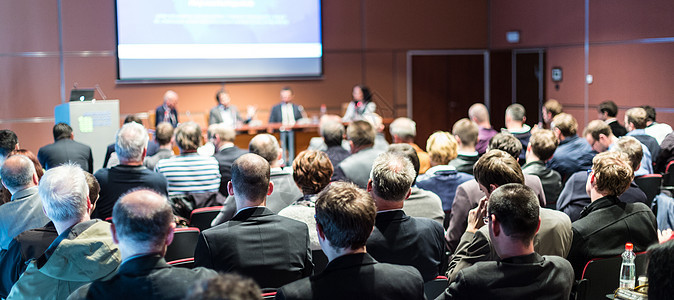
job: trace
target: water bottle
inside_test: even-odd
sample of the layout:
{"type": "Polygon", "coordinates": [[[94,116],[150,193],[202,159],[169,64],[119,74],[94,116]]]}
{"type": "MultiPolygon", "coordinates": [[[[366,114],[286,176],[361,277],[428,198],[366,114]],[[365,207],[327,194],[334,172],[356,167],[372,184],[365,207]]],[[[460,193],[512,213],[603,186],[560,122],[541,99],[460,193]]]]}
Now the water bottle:
{"type": "Polygon", "coordinates": [[[620,274],[620,283],[619,287],[621,288],[634,289],[636,276],[635,271],[635,259],[636,255],[633,251],[633,244],[628,242],[625,246],[625,251],[622,255],[622,262],[620,274]]]}

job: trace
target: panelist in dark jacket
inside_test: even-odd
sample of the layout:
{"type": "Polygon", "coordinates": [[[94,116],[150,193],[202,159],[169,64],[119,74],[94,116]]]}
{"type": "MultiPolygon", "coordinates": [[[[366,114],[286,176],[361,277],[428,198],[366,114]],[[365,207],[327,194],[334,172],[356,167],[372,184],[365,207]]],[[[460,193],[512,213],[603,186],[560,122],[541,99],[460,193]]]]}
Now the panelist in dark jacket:
{"type": "Polygon", "coordinates": [[[188,269],[173,267],[167,264],[163,257],[166,252],[167,246],[172,242],[175,225],[173,218],[172,209],[165,197],[149,190],[138,190],[122,197],[115,205],[113,211],[113,222],[111,226],[113,240],[119,247],[122,257],[122,262],[116,275],[109,280],[104,281],[98,280],[81,287],[71,294],[68,299],[183,299],[188,290],[192,287],[194,281],[217,276],[216,272],[203,268],[188,269]]]}
{"type": "Polygon", "coordinates": [[[170,89],[169,91],[165,92],[164,97],[163,104],[157,107],[155,111],[155,127],[162,122],[166,122],[170,123],[175,128],[178,123],[178,114],[176,108],[178,101],[178,94],[170,89]]]}
{"type": "Polygon", "coordinates": [[[366,242],[375,224],[376,208],[370,195],[353,184],[344,182],[333,182],[320,193],[316,202],[316,228],[320,244],[329,261],[323,272],[317,275],[299,280],[281,287],[276,294],[276,299],[424,299],[423,280],[418,270],[413,267],[379,263],[366,252],[366,242]]]}
{"type": "Polygon", "coordinates": [[[310,242],[307,225],[301,222],[277,215],[265,207],[266,197],[272,193],[274,185],[270,181],[270,167],[268,162],[259,155],[250,153],[238,158],[232,166],[232,180],[227,184],[228,192],[234,195],[238,212],[231,220],[202,232],[197,243],[195,253],[195,266],[202,266],[223,272],[235,272],[252,278],[263,288],[277,288],[285,284],[312,274],[313,266],[309,246],[310,242]]]}

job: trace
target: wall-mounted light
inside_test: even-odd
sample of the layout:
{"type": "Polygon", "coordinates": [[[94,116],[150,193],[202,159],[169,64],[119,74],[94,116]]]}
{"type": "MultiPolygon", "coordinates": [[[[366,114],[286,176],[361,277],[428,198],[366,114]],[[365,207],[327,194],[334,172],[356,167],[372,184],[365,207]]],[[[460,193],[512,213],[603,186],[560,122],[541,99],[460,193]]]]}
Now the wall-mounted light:
{"type": "Polygon", "coordinates": [[[506,39],[508,43],[519,43],[520,41],[520,32],[518,31],[510,31],[506,32],[506,39]]]}

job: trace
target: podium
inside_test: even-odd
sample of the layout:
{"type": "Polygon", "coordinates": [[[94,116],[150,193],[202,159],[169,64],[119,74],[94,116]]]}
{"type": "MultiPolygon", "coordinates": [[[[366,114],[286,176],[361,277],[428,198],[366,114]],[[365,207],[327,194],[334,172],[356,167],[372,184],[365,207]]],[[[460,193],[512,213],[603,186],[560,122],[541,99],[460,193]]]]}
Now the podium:
{"type": "Polygon", "coordinates": [[[109,144],[114,142],[116,134],[120,126],[119,104],[118,100],[97,100],[92,101],[75,101],[57,105],[54,110],[55,114],[55,124],[60,123],[64,123],[68,124],[73,128],[74,140],[87,145],[91,147],[92,151],[94,164],[93,169],[95,171],[101,168],[103,163],[106,151],[109,144]]]}

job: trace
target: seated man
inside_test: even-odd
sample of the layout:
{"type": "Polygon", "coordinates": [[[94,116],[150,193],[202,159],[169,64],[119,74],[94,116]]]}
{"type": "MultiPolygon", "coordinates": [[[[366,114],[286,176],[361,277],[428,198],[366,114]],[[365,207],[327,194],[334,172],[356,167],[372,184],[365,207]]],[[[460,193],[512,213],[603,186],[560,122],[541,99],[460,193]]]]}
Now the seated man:
{"type": "Polygon", "coordinates": [[[72,128],[67,123],[57,123],[53,128],[54,143],[41,147],[38,152],[38,158],[41,165],[47,170],[68,162],[73,162],[89,173],[93,173],[93,159],[91,147],[73,140],[74,137],[72,128]]]}
{"type": "Polygon", "coordinates": [[[155,132],[155,144],[158,144],[158,147],[156,151],[153,155],[149,154],[149,150],[142,164],[150,170],[154,170],[159,160],[173,157],[175,155],[173,151],[173,146],[171,142],[173,137],[174,129],[170,123],[166,122],[162,122],[157,125],[155,132]]]}
{"type": "Polygon", "coordinates": [[[148,138],[147,130],[141,125],[135,122],[131,122],[123,125],[117,133],[115,141],[115,152],[119,160],[120,164],[110,168],[103,168],[98,170],[94,175],[99,183],[100,187],[100,197],[92,214],[92,218],[106,219],[111,216],[113,207],[120,196],[131,190],[136,189],[141,187],[154,190],[164,195],[167,195],[167,179],[162,175],[147,169],[143,164],[147,151],[148,138]]]}
{"type": "Polygon", "coordinates": [[[473,175],[473,165],[479,158],[478,153],[475,148],[475,145],[477,141],[479,132],[479,127],[473,122],[466,118],[464,118],[455,123],[452,128],[452,132],[457,142],[458,146],[457,157],[448,164],[455,167],[458,171],[473,175]]]}
{"type": "MultiPolygon", "coordinates": [[[[273,212],[277,213],[288,206],[296,200],[303,196],[301,191],[294,182],[292,168],[283,168],[283,150],[279,145],[278,140],[273,136],[269,134],[258,134],[249,141],[249,152],[263,157],[270,164],[270,180],[274,185],[274,191],[267,197],[265,206],[273,212]]],[[[234,195],[229,194],[221,211],[212,222],[212,226],[218,225],[230,220],[237,212],[236,200],[234,195]]],[[[230,177],[231,175],[231,166],[230,168],[230,177]]]]}
{"type": "Polygon", "coordinates": [[[491,242],[501,261],[481,262],[462,270],[438,299],[556,299],[565,300],[569,298],[573,282],[573,270],[569,262],[558,256],[543,256],[535,252],[534,241],[536,232],[543,222],[539,216],[539,207],[535,194],[527,187],[521,184],[514,183],[501,186],[492,192],[488,204],[481,203],[477,210],[471,212],[470,219],[485,219],[491,242]]]}
{"type": "Polygon", "coordinates": [[[221,178],[219,193],[224,196],[228,196],[227,189],[227,184],[231,179],[231,166],[236,159],[242,155],[248,153],[248,151],[235,146],[234,142],[236,137],[236,132],[233,127],[220,123],[209,126],[209,128],[212,132],[212,139],[215,150],[214,156],[218,161],[221,178]]]}
{"type": "Polygon", "coordinates": [[[12,194],[11,201],[0,206],[0,250],[5,251],[14,237],[26,230],[41,227],[48,223],[49,219],[44,215],[42,203],[38,194],[38,177],[33,163],[28,157],[21,155],[13,155],[6,159],[0,171],[0,175],[2,179],[2,183],[8,190],[12,194]]]}
{"type": "MultiPolygon", "coordinates": [[[[569,215],[572,221],[578,220],[584,207],[590,204],[590,197],[586,189],[587,180],[589,175],[587,171],[581,171],[572,175],[566,183],[560,194],[557,209],[569,215]]],[[[638,170],[641,162],[644,148],[641,143],[632,137],[625,136],[618,139],[615,143],[613,150],[627,155],[629,163],[633,170],[638,170]]],[[[646,204],[648,198],[633,180],[627,190],[617,197],[623,202],[628,203],[640,202],[646,204]]]]}
{"type": "Polygon", "coordinates": [[[643,105],[639,107],[641,107],[646,111],[647,115],[647,125],[645,129],[645,133],[650,136],[654,137],[658,143],[658,144],[662,144],[663,141],[668,134],[672,133],[672,129],[670,125],[663,123],[656,122],[656,109],[648,105],[643,105]]]}
{"type": "Polygon", "coordinates": [[[351,148],[351,155],[343,160],[340,164],[336,166],[333,176],[333,180],[342,180],[352,182],[362,188],[365,188],[369,179],[370,171],[372,167],[372,163],[377,156],[383,152],[374,148],[375,139],[376,133],[375,129],[371,123],[364,121],[355,121],[347,126],[347,135],[351,148]]]}
{"type": "Polygon", "coordinates": [[[429,281],[444,273],[447,258],[446,254],[447,250],[443,227],[430,219],[409,217],[402,209],[404,201],[411,193],[411,186],[416,175],[413,165],[406,157],[396,154],[387,152],[378,156],[373,165],[372,176],[368,183],[367,190],[374,200],[378,211],[375,223],[375,227],[366,244],[369,254],[379,262],[414,266],[422,275],[424,281],[429,281]]]}
{"type": "Polygon", "coordinates": [[[316,203],[316,228],[321,246],[329,261],[328,265],[321,274],[299,280],[281,287],[276,294],[276,299],[424,299],[423,282],[420,272],[413,267],[379,263],[366,252],[366,242],[375,224],[376,208],[371,197],[365,191],[350,183],[336,182],[328,186],[320,193],[316,203]]]}
{"type": "Polygon", "coordinates": [[[553,132],[549,130],[539,129],[533,133],[526,151],[526,162],[522,169],[524,174],[536,175],[541,181],[545,195],[546,201],[546,207],[555,209],[557,200],[562,189],[562,179],[559,173],[551,169],[547,168],[545,163],[551,158],[557,147],[558,142],[553,132]]]}
{"type": "MultiPolygon", "coordinates": [[[[441,200],[435,193],[415,187],[413,182],[410,196],[403,202],[403,211],[408,215],[414,217],[420,217],[432,219],[443,225],[444,213],[441,200]]],[[[415,176],[419,176],[419,163],[417,153],[413,147],[413,146],[406,144],[391,144],[386,152],[394,153],[408,158],[414,167],[415,171],[415,176]]]]}
{"type": "Polygon", "coordinates": [[[48,170],[40,180],[39,192],[45,214],[52,222],[59,236],[39,258],[31,260],[23,274],[12,288],[7,299],[64,299],[76,289],[85,284],[95,280],[112,278],[121,260],[119,250],[110,237],[110,223],[100,220],[89,220],[92,207],[85,175],[80,167],[74,164],[67,164],[48,170]]]}
{"type": "Polygon", "coordinates": [[[310,144],[307,150],[317,150],[325,152],[328,156],[333,166],[339,165],[344,159],[350,155],[348,141],[344,140],[345,134],[345,128],[341,121],[341,117],[334,115],[323,115],[320,120],[319,130],[322,137],[315,137],[310,140],[310,144]]]}
{"type": "Polygon", "coordinates": [[[656,218],[651,210],[642,203],[622,203],[618,198],[629,186],[633,178],[633,170],[629,163],[629,158],[623,153],[609,151],[597,155],[593,160],[593,166],[586,185],[587,192],[591,199],[591,204],[584,208],[579,219],[572,224],[573,230],[573,241],[567,258],[574,268],[576,279],[580,279],[584,267],[589,260],[596,258],[619,256],[624,250],[625,245],[628,241],[633,244],[635,252],[645,251],[649,246],[658,242],[656,218]]]}
{"type": "Polygon", "coordinates": [[[566,180],[574,173],[580,171],[585,171],[591,167],[592,163],[592,159],[596,153],[592,149],[590,145],[583,139],[577,135],[578,124],[576,120],[572,115],[565,113],[561,113],[553,118],[551,125],[551,129],[559,141],[559,144],[553,155],[547,163],[548,167],[560,173],[564,181],[566,180]]]}
{"type": "MultiPolygon", "coordinates": [[[[469,210],[478,206],[480,199],[485,197],[485,193],[481,191],[477,181],[473,179],[465,182],[457,187],[455,199],[452,204],[452,209],[446,236],[451,252],[455,251],[461,237],[465,231],[467,225],[466,221],[469,210]]],[[[492,138],[487,149],[492,150],[496,149],[504,151],[509,154],[517,160],[518,156],[521,151],[521,142],[511,134],[505,133],[499,133],[492,138]]],[[[536,175],[524,174],[524,183],[535,191],[538,197],[541,207],[545,207],[546,200],[540,180],[536,175]]]]}
{"type": "MultiPolygon", "coordinates": [[[[470,213],[466,221],[467,227],[460,240],[456,251],[449,265],[449,273],[450,280],[454,279],[461,270],[481,261],[494,261],[499,259],[490,239],[489,228],[483,224],[481,218],[471,218],[470,213]]],[[[522,184],[525,179],[517,162],[511,155],[499,150],[490,150],[478,160],[475,166],[476,181],[486,196],[480,203],[489,201],[492,192],[500,186],[510,183],[522,184]]],[[[572,240],[571,222],[565,214],[551,209],[541,208],[539,202],[540,228],[535,235],[533,241],[534,250],[539,254],[566,257],[572,240]]]]}
{"type": "Polygon", "coordinates": [[[172,210],[165,196],[149,190],[137,190],[123,196],[115,203],[113,211],[113,221],[111,227],[113,240],[119,247],[121,254],[122,262],[116,275],[109,280],[103,281],[97,280],[76,290],[68,299],[150,299],[154,298],[165,299],[182,299],[191,286],[193,281],[217,276],[217,272],[204,268],[188,269],[169,266],[163,257],[166,252],[167,246],[172,242],[175,225],[172,210]]]}
{"type": "Polygon", "coordinates": [[[313,269],[307,224],[277,215],[272,211],[265,207],[266,197],[273,192],[274,184],[270,182],[270,170],[269,163],[259,155],[248,153],[238,158],[232,166],[232,179],[228,184],[228,193],[235,196],[238,212],[231,220],[202,232],[197,243],[195,253],[195,266],[202,266],[224,272],[236,272],[252,278],[263,288],[276,288],[293,281],[310,275],[313,269]]]}
{"type": "Polygon", "coordinates": [[[478,139],[476,145],[476,150],[480,156],[487,151],[487,149],[490,139],[498,133],[498,132],[492,128],[490,121],[489,111],[485,105],[481,103],[476,103],[471,105],[468,112],[469,119],[474,122],[478,125],[479,129],[478,139]]]}
{"type": "MultiPolygon", "coordinates": [[[[590,122],[584,130],[584,135],[586,140],[591,146],[593,150],[599,153],[614,149],[614,143],[619,139],[611,133],[611,128],[603,122],[599,120],[595,120],[590,122]]],[[[651,154],[647,147],[642,144],[642,148],[643,154],[639,168],[634,171],[636,176],[640,176],[653,173],[652,158],[651,154]]]]}
{"type": "Polygon", "coordinates": [[[620,137],[625,136],[627,132],[626,128],[621,125],[618,121],[616,117],[618,113],[618,107],[612,100],[608,100],[599,104],[598,108],[597,106],[599,120],[610,126],[611,133],[616,137],[620,137]]]}
{"type": "Polygon", "coordinates": [[[525,160],[525,151],[528,145],[531,134],[531,128],[529,125],[525,124],[526,120],[526,111],[523,105],[516,103],[510,105],[506,108],[505,117],[505,131],[515,136],[520,142],[522,146],[522,150],[518,156],[520,165],[523,165],[525,160]]]}
{"type": "Polygon", "coordinates": [[[650,153],[652,159],[657,158],[660,150],[659,142],[653,137],[647,134],[645,130],[647,126],[648,118],[646,110],[640,107],[636,107],[627,110],[625,113],[625,126],[628,131],[629,132],[625,135],[634,137],[647,147],[650,153]]]}
{"type": "Polygon", "coordinates": [[[389,130],[394,144],[395,143],[405,143],[410,145],[413,147],[417,154],[420,166],[418,174],[423,174],[431,167],[430,162],[430,157],[427,152],[426,152],[413,142],[417,135],[416,128],[416,124],[413,120],[403,117],[395,119],[389,126],[389,130]]]}

